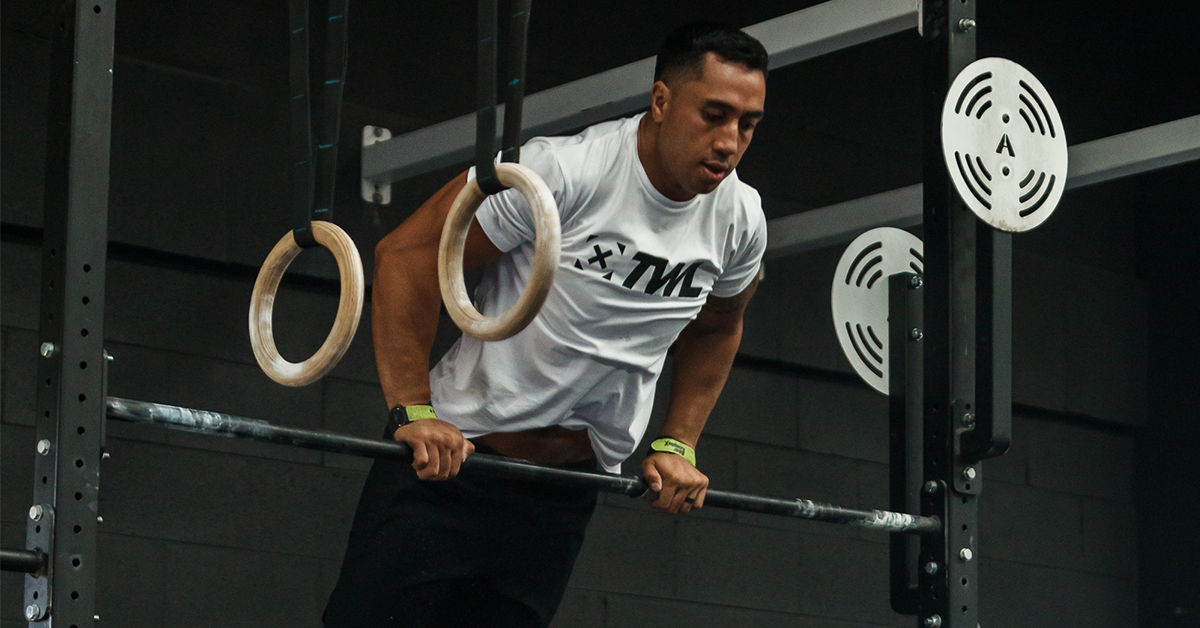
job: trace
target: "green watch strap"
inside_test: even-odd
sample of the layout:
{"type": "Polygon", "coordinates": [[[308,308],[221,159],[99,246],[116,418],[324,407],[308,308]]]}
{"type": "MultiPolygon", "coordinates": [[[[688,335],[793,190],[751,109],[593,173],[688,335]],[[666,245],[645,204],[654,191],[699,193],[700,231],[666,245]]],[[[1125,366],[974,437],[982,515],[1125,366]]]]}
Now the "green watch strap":
{"type": "Polygon", "coordinates": [[[658,452],[675,454],[684,457],[691,464],[696,467],[696,458],[694,449],[690,446],[675,439],[670,437],[661,437],[654,440],[650,445],[651,452],[654,453],[658,452]]]}
{"type": "Polygon", "coordinates": [[[411,422],[426,419],[434,419],[438,417],[431,405],[411,405],[409,406],[401,406],[404,408],[408,421],[411,422]]]}

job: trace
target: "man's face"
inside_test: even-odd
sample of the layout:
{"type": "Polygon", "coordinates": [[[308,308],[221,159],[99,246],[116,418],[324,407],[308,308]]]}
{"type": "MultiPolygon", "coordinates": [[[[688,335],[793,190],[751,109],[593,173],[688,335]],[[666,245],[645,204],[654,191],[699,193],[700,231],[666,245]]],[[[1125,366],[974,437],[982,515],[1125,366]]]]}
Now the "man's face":
{"type": "Polygon", "coordinates": [[[762,117],[765,97],[765,77],[761,71],[751,70],[739,63],[725,61],[711,51],[706,56],[702,73],[698,78],[686,73],[670,81],[668,86],[660,83],[655,86],[651,113],[659,124],[658,152],[663,168],[674,188],[665,195],[676,200],[684,200],[713,191],[737,165],[751,141],[755,127],[762,117]]]}

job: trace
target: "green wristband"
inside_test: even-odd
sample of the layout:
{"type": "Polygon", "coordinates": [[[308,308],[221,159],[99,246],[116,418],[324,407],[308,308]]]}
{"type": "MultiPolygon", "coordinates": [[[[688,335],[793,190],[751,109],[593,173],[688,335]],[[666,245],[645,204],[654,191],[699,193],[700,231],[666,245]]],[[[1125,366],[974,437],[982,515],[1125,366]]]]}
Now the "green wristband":
{"type": "Polygon", "coordinates": [[[658,452],[675,454],[685,458],[694,468],[696,465],[696,459],[695,452],[693,448],[671,437],[660,437],[650,444],[651,453],[658,453],[658,452]]]}
{"type": "Polygon", "coordinates": [[[437,418],[435,411],[431,405],[413,405],[409,406],[401,406],[404,408],[408,421],[412,422],[425,419],[432,419],[437,418]]]}

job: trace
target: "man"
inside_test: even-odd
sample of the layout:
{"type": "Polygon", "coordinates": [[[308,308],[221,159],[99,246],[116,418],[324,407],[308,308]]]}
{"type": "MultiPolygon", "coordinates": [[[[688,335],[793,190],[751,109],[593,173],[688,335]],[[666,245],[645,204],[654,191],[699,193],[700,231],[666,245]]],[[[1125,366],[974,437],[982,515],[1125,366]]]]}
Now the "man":
{"type": "MultiPolygon", "coordinates": [[[[554,287],[538,316],[521,334],[497,343],[462,337],[430,373],[426,368],[438,318],[437,248],[446,213],[470,174],[459,175],[377,246],[373,304],[373,328],[379,372],[392,419],[384,435],[413,447],[412,470],[395,461],[377,460],[364,488],[340,579],[325,614],[326,626],[547,626],[559,603],[596,500],[596,491],[456,476],[464,458],[478,450],[550,465],[615,472],[637,447],[648,422],[654,389],[669,347],[676,341],[670,404],[663,430],[640,467],[658,497],[653,506],[674,515],[702,507],[708,480],[694,465],[694,448],[728,374],[741,337],[742,313],[755,288],[767,232],[757,192],[739,181],[734,170],[763,115],[767,54],[759,42],[733,28],[701,23],[671,33],[658,56],[649,112],[640,116],[596,125],[573,137],[532,139],[522,150],[520,161],[544,178],[560,209],[563,248],[554,287]]],[[[486,199],[468,233],[464,267],[487,264],[475,305],[487,316],[507,310],[524,288],[535,237],[529,207],[513,189],[486,199]]]]}

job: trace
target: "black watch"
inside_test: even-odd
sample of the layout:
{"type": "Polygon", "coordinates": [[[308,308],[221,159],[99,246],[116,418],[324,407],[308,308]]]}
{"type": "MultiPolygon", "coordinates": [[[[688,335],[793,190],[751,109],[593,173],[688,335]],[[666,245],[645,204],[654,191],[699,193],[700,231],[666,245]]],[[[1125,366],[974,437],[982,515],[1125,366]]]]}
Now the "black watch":
{"type": "Polygon", "coordinates": [[[431,405],[427,404],[415,404],[411,406],[396,405],[389,411],[388,422],[385,431],[385,438],[389,439],[393,438],[395,431],[404,426],[415,421],[430,418],[436,418],[436,415],[431,405]]]}

